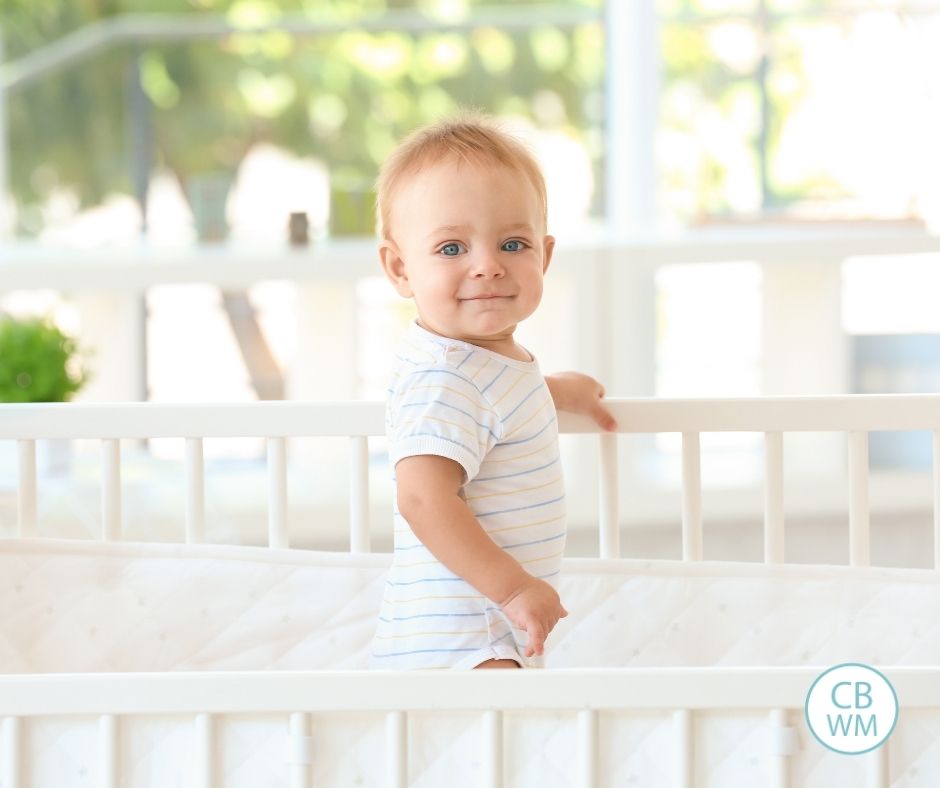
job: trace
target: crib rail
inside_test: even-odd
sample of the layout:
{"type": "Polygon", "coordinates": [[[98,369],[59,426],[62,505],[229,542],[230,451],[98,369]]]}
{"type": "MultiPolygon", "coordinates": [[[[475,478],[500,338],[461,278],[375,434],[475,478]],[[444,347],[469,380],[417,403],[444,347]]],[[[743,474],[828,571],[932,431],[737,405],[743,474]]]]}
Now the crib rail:
{"type": "MultiPolygon", "coordinates": [[[[31,675],[0,676],[0,705],[6,785],[19,786],[22,728],[32,718],[50,715],[99,717],[99,756],[105,785],[117,785],[118,763],[116,743],[122,717],[130,715],[192,714],[196,762],[195,785],[207,788],[216,782],[212,740],[214,718],[228,714],[284,714],[287,725],[293,788],[309,787],[312,746],[310,714],[347,711],[386,713],[386,772],[389,786],[408,785],[408,712],[475,711],[482,715],[482,752],[487,786],[503,786],[503,712],[567,712],[577,716],[578,783],[585,787],[597,785],[600,711],[662,711],[672,714],[676,787],[694,785],[695,715],[698,711],[766,710],[770,785],[789,785],[788,757],[795,752],[796,728],[807,692],[820,667],[709,668],[645,668],[610,670],[438,673],[330,672],[265,672],[31,675]]],[[[881,669],[893,684],[902,710],[940,708],[940,668],[886,667],[881,669]]],[[[868,755],[869,787],[887,788],[889,742],[868,755]]]]}
{"type": "MultiPolygon", "coordinates": [[[[307,403],[261,402],[244,405],[169,405],[152,403],[0,405],[0,438],[19,441],[18,530],[23,537],[36,536],[36,439],[100,439],[103,453],[102,506],[102,539],[120,539],[121,525],[120,439],[177,437],[186,441],[186,539],[194,544],[205,540],[203,439],[219,437],[262,437],[267,439],[269,545],[288,548],[286,439],[303,436],[347,436],[351,442],[350,485],[350,551],[369,552],[371,544],[368,510],[368,438],[384,433],[384,406],[378,402],[307,403]]],[[[940,395],[858,395],[833,397],[784,397],[717,399],[610,399],[607,403],[618,419],[620,433],[674,432],[682,434],[682,497],[683,559],[693,561],[703,558],[703,540],[700,436],[702,432],[759,432],[764,434],[765,501],[764,512],[764,559],[773,564],[784,560],[783,436],[786,432],[823,431],[846,433],[849,476],[850,565],[863,566],[870,564],[868,433],[878,430],[929,430],[933,432],[934,566],[940,566],[940,395]]],[[[618,451],[617,434],[598,434],[600,557],[620,556],[618,451]]],[[[558,422],[562,433],[601,433],[595,424],[585,417],[561,412],[558,422]]]]}

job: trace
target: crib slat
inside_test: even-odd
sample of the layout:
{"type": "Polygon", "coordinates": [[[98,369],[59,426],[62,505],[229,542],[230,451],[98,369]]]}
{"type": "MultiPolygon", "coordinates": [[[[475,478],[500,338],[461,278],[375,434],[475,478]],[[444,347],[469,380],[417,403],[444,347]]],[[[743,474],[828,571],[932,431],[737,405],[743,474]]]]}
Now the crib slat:
{"type": "Polygon", "coordinates": [[[387,778],[386,785],[390,788],[407,788],[408,784],[407,751],[407,717],[405,712],[399,711],[391,711],[386,716],[386,764],[387,778]]]}
{"type": "Polygon", "coordinates": [[[20,538],[28,538],[37,536],[37,491],[36,446],[34,440],[23,439],[18,441],[18,534],[20,538]]]}
{"type": "Polygon", "coordinates": [[[187,493],[186,516],[186,544],[203,543],[205,540],[205,509],[204,486],[205,482],[204,465],[204,453],[203,440],[199,438],[186,438],[186,487],[187,493]]]}
{"type": "MultiPolygon", "coordinates": [[[[778,740],[772,740],[772,745],[769,757],[769,788],[789,788],[790,782],[789,777],[790,753],[787,748],[778,746],[783,743],[778,740]]],[[[779,736],[783,730],[789,729],[787,709],[776,708],[769,711],[769,723],[771,736],[779,736]]]]}
{"type": "Polygon", "coordinates": [[[673,721],[676,749],[675,770],[675,788],[693,788],[694,778],[694,748],[692,711],[688,709],[679,709],[673,712],[673,721]]]}
{"type": "Polygon", "coordinates": [[[99,756],[99,785],[103,788],[118,788],[120,775],[118,755],[119,751],[118,742],[118,718],[113,715],[104,715],[99,718],[98,736],[99,756]]]}
{"type": "Polygon", "coordinates": [[[933,502],[934,524],[934,568],[940,569],[940,431],[933,431],[933,502]]]}
{"type": "Polygon", "coordinates": [[[368,553],[371,549],[369,513],[368,440],[367,436],[351,436],[350,441],[351,460],[350,471],[350,549],[352,553],[368,553]]]}
{"type": "Polygon", "coordinates": [[[483,770],[481,776],[482,785],[488,788],[502,788],[503,784],[503,713],[497,710],[485,711],[483,718],[483,770]]]}
{"type": "Polygon", "coordinates": [[[290,717],[290,734],[292,746],[292,754],[290,770],[290,788],[310,788],[312,784],[312,775],[311,771],[312,757],[310,735],[311,737],[311,728],[310,715],[305,713],[292,713],[290,717]]]}
{"type": "Polygon", "coordinates": [[[617,433],[604,433],[599,435],[599,553],[601,558],[620,558],[619,509],[617,433]]]}
{"type": "Polygon", "coordinates": [[[0,749],[0,776],[4,788],[25,788],[21,758],[22,748],[21,721],[19,717],[5,717],[3,721],[2,731],[0,731],[2,742],[0,749]]]}
{"type": "Polygon", "coordinates": [[[102,439],[102,502],[103,526],[102,539],[107,542],[119,540],[121,535],[121,523],[122,515],[120,459],[120,439],[102,439]]]}
{"type": "Polygon", "coordinates": [[[286,438],[267,438],[267,456],[269,487],[269,546],[273,548],[289,548],[289,542],[287,524],[286,438]]]}
{"type": "Polygon", "coordinates": [[[764,554],[766,563],[783,563],[785,551],[783,499],[783,435],[779,432],[765,432],[765,485],[764,554]]]}
{"type": "Polygon", "coordinates": [[[868,566],[870,562],[870,538],[868,480],[868,433],[863,431],[848,432],[850,507],[850,534],[850,566],[868,566]]]}
{"type": "Polygon", "coordinates": [[[700,442],[700,433],[682,433],[682,465],[683,477],[682,500],[683,536],[683,560],[690,561],[702,560],[703,550],[701,503],[700,442]]]}
{"type": "Polygon", "coordinates": [[[195,773],[193,782],[194,788],[214,788],[214,742],[213,719],[212,715],[203,713],[195,716],[195,746],[194,759],[195,773]]]}
{"type": "Polygon", "coordinates": [[[598,711],[591,709],[585,709],[578,712],[578,739],[579,777],[578,784],[584,788],[593,788],[599,784],[598,719],[598,711]]]}
{"type": "Polygon", "coordinates": [[[890,768],[888,747],[891,739],[888,739],[880,746],[868,754],[867,769],[868,773],[867,778],[867,788],[889,788],[890,784],[890,768]]]}

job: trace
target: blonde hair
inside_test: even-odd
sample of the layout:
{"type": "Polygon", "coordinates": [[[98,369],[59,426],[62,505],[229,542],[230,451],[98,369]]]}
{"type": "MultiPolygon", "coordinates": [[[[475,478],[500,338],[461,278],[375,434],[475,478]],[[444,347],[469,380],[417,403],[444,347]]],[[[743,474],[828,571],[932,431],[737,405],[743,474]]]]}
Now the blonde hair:
{"type": "Polygon", "coordinates": [[[463,161],[473,165],[500,165],[525,175],[535,190],[540,203],[543,225],[547,223],[547,194],[543,175],[535,158],[523,143],[500,127],[493,118],[474,110],[464,110],[456,115],[419,128],[408,134],[383,164],[376,182],[376,226],[379,238],[390,239],[390,217],[392,200],[403,181],[428,166],[451,160],[463,161]]]}

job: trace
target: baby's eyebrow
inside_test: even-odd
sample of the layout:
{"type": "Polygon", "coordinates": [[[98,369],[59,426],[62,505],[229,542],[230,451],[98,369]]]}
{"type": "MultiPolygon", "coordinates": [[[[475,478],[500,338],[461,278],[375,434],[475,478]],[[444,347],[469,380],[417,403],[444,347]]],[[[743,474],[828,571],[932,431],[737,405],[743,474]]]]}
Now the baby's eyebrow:
{"type": "MultiPolygon", "coordinates": [[[[469,229],[468,225],[445,225],[437,228],[426,236],[430,239],[443,233],[450,233],[463,231],[469,229]]],[[[532,232],[532,226],[526,222],[520,222],[507,225],[500,228],[500,233],[515,230],[524,230],[532,232]]]]}

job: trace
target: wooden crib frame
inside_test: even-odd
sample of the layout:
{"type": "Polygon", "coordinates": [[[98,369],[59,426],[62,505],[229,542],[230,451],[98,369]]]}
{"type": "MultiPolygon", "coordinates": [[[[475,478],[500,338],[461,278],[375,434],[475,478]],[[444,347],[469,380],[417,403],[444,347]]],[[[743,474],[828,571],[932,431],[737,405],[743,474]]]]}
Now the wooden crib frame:
{"type": "MultiPolygon", "coordinates": [[[[494,788],[503,785],[502,713],[513,710],[565,710],[577,715],[580,785],[599,785],[598,737],[599,713],[609,710],[671,710],[675,734],[675,787],[690,788],[694,783],[693,713],[700,709],[763,709],[769,714],[768,784],[777,788],[791,785],[789,762],[807,689],[823,668],[758,667],[532,671],[449,674],[320,671],[316,672],[0,675],[0,772],[5,788],[28,788],[21,757],[23,720],[44,715],[98,716],[101,786],[116,788],[119,779],[118,738],[122,715],[194,714],[197,766],[194,784],[202,788],[216,786],[212,731],[215,715],[283,712],[290,724],[292,788],[311,786],[311,713],[372,709],[387,714],[386,771],[390,787],[408,785],[407,712],[463,709],[483,714],[483,783],[494,788]]],[[[217,437],[264,437],[267,441],[269,546],[288,548],[286,439],[295,436],[348,436],[351,442],[350,491],[350,551],[370,552],[368,437],[384,433],[382,403],[321,403],[266,402],[247,405],[65,404],[0,406],[0,439],[15,439],[19,444],[18,537],[37,537],[36,439],[99,439],[102,443],[102,541],[121,539],[121,439],[178,437],[186,441],[186,543],[205,542],[203,439],[217,437]]],[[[850,565],[869,565],[868,431],[929,429],[933,432],[934,568],[940,568],[940,395],[888,395],[874,396],[687,400],[609,399],[622,433],[681,432],[683,560],[702,560],[700,437],[701,432],[745,431],[765,434],[764,560],[769,564],[784,561],[783,433],[793,431],[840,431],[848,434],[850,565]]],[[[600,557],[619,557],[617,434],[598,434],[600,557]]],[[[902,708],[940,708],[940,667],[880,667],[895,687],[902,708]]],[[[890,742],[866,755],[869,787],[888,788],[890,742]]],[[[560,413],[561,432],[600,433],[588,419],[560,413]]]]}

